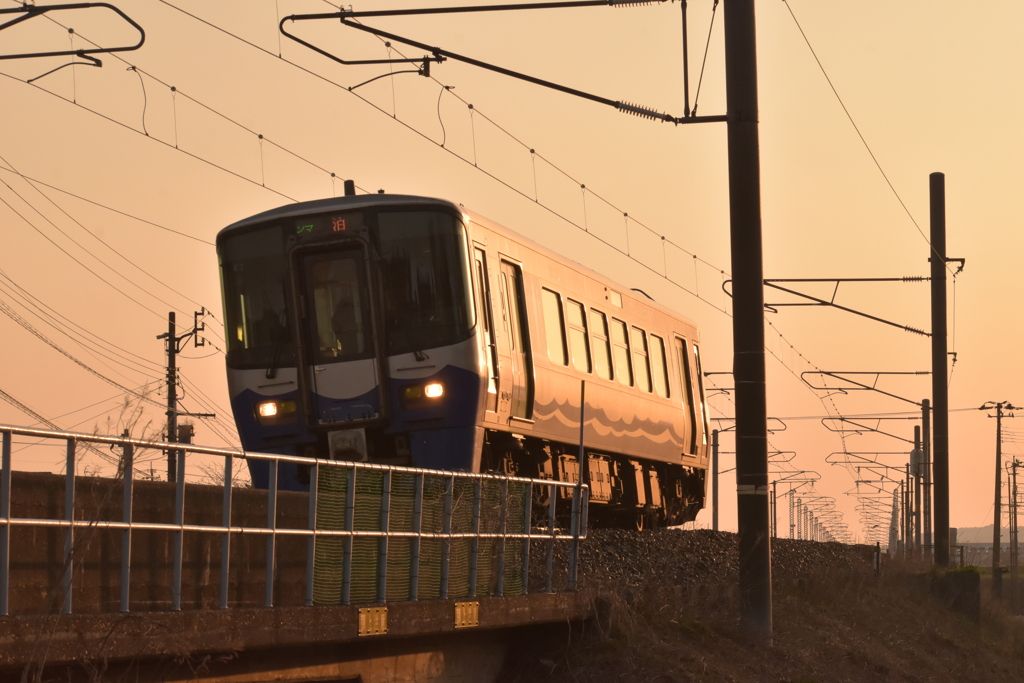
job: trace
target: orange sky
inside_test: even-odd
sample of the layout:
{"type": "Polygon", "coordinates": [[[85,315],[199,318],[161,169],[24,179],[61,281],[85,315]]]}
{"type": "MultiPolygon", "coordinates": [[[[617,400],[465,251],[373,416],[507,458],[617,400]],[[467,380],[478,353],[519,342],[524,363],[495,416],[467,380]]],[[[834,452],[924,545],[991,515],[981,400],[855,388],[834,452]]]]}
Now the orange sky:
{"type": "MultiPolygon", "coordinates": [[[[199,305],[221,318],[214,236],[223,225],[273,206],[342,192],[340,178],[354,178],[361,189],[449,197],[694,318],[702,330],[707,370],[731,367],[731,330],[721,285],[729,264],[725,124],[675,126],[650,121],[453,62],[433,66],[434,81],[410,74],[382,79],[351,93],[345,88],[386,72],[387,67],[342,67],[276,34],[278,16],[333,10],[325,1],[124,1],[116,3],[148,32],[142,50],[102,57],[103,67],[67,67],[29,85],[23,82],[64,63],[61,58],[0,61],[0,225],[2,231],[0,300],[84,363],[127,387],[159,380],[167,312],[173,305],[183,323],[199,305]],[[137,370],[96,357],[27,311],[11,280],[71,322],[119,346],[113,356],[139,355],[137,370]],[[29,183],[11,169],[65,192],[29,183]],[[142,223],[89,201],[150,221],[142,223]]],[[[983,11],[947,1],[859,2],[790,0],[791,8],[895,192],[879,171],[804,42],[784,2],[758,2],[761,162],[766,277],[897,277],[928,274],[928,230],[928,173],[947,173],[948,256],[967,258],[967,268],[950,287],[950,348],[959,354],[950,381],[951,525],[969,527],[991,522],[994,422],[975,409],[985,401],[1021,401],[1022,367],[1015,354],[1023,333],[1012,274],[1024,241],[1016,190],[1023,185],[1020,78],[1024,5],[1008,1],[988,3],[983,11]]],[[[644,7],[521,12],[514,15],[377,20],[374,25],[579,89],[681,115],[683,107],[679,3],[644,7]]],[[[785,419],[787,429],[770,437],[773,447],[798,454],[786,467],[820,473],[817,493],[834,497],[852,534],[864,538],[851,471],[825,462],[831,452],[905,452],[904,442],[873,435],[839,437],[821,425],[822,416],[904,412],[914,406],[871,393],[825,396],[798,381],[805,370],[927,371],[931,354],[927,339],[833,310],[802,308],[768,314],[768,413],[785,419]]],[[[3,315],[0,388],[66,429],[89,431],[115,406],[119,390],[89,374],[3,315]]],[[[216,425],[199,424],[198,443],[232,444],[222,355],[208,347],[185,352],[186,409],[220,413],[216,425]]],[[[837,302],[903,324],[929,329],[928,284],[843,284],[837,302]]],[[[385,58],[388,51],[378,40],[327,22],[294,29],[345,58],[385,58]]],[[[135,34],[102,10],[52,15],[75,30],[74,43],[130,44],[135,34]]],[[[724,114],[722,10],[718,7],[699,99],[700,114],[724,114]]],[[[68,47],[67,30],[38,18],[0,34],[0,53],[68,47]]],[[[711,0],[690,0],[692,100],[711,16],[711,0]]],[[[931,390],[928,377],[889,377],[879,386],[917,401],[931,390]]],[[[59,468],[60,450],[35,448],[15,456],[19,467],[59,468]]],[[[722,525],[735,528],[734,481],[723,475],[722,525]]],[[[0,423],[26,425],[33,419],[0,402],[0,423]]],[[[731,398],[721,393],[711,399],[716,416],[731,415],[731,398]]],[[[389,1],[355,6],[356,10],[439,4],[389,1]]],[[[898,419],[885,428],[910,438],[914,423],[898,419]]],[[[1011,432],[1004,447],[1008,455],[1022,454],[1011,432]]],[[[731,386],[728,376],[712,377],[717,386],[731,386]]]]}

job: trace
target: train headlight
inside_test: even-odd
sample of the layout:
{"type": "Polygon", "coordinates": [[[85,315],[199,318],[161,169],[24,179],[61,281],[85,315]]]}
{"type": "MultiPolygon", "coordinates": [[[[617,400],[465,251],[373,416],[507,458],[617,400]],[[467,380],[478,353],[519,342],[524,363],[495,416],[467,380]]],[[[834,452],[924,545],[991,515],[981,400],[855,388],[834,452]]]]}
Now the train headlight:
{"type": "Polygon", "coordinates": [[[296,401],[267,400],[257,403],[255,407],[255,411],[257,419],[260,424],[268,425],[281,424],[294,420],[297,407],[296,401]]]}
{"type": "Polygon", "coordinates": [[[425,384],[415,384],[404,387],[401,396],[403,404],[407,407],[412,408],[421,408],[426,407],[444,396],[444,385],[440,382],[430,382],[425,384]]]}

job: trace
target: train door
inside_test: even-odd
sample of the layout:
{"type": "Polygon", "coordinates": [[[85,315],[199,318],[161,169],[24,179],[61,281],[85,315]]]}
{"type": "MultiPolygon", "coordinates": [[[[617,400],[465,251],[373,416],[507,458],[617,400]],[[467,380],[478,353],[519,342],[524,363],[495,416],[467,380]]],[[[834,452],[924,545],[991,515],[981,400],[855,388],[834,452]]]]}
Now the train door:
{"type": "Polygon", "coordinates": [[[690,455],[697,455],[696,437],[699,427],[697,422],[696,403],[688,343],[685,339],[676,336],[675,340],[677,367],[678,365],[681,390],[680,402],[687,419],[687,427],[688,433],[684,435],[685,443],[687,447],[686,453],[690,455]]]}
{"type": "Polygon", "coordinates": [[[491,301],[485,251],[479,248],[474,248],[474,274],[475,288],[478,294],[476,298],[477,316],[480,322],[480,353],[486,359],[487,389],[485,400],[485,422],[497,422],[499,377],[498,373],[498,358],[490,299],[491,301]]]}
{"type": "Polygon", "coordinates": [[[309,426],[327,426],[339,423],[356,425],[382,418],[385,404],[382,387],[374,309],[369,283],[367,254],[362,245],[350,242],[332,246],[318,246],[316,250],[299,248],[293,254],[293,266],[297,272],[297,295],[300,320],[299,333],[305,412],[309,426]]]}
{"type": "Polygon", "coordinates": [[[703,458],[706,454],[709,434],[709,418],[704,389],[703,384],[703,377],[698,345],[694,342],[692,345],[694,368],[696,379],[697,401],[697,412],[700,417],[700,427],[702,431],[702,437],[700,454],[703,458]]]}
{"type": "Polygon", "coordinates": [[[502,259],[500,263],[500,295],[504,335],[509,341],[509,354],[511,362],[512,378],[510,417],[531,420],[533,403],[533,381],[532,358],[529,346],[529,334],[525,327],[527,320],[521,267],[513,262],[502,259]]]}

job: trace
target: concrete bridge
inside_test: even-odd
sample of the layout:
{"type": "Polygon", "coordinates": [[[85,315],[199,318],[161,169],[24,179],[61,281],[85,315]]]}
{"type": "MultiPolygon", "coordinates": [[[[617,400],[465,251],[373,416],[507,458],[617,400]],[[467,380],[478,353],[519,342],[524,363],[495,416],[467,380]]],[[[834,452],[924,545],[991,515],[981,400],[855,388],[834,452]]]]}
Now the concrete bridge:
{"type": "Polygon", "coordinates": [[[205,681],[487,681],[500,670],[506,644],[527,628],[589,618],[590,600],[575,590],[577,548],[586,531],[586,488],[569,483],[310,460],[310,493],[278,491],[274,466],[268,491],[237,487],[238,462],[246,459],[287,460],[284,456],[5,426],[0,426],[3,450],[0,471],[0,679],[118,680],[205,681]],[[63,474],[20,471],[16,450],[28,438],[63,444],[63,474]],[[175,482],[140,479],[135,456],[143,450],[177,451],[175,482]],[[186,483],[192,462],[220,460],[221,483],[186,483]],[[115,476],[83,476],[90,461],[102,455],[115,476]]]}

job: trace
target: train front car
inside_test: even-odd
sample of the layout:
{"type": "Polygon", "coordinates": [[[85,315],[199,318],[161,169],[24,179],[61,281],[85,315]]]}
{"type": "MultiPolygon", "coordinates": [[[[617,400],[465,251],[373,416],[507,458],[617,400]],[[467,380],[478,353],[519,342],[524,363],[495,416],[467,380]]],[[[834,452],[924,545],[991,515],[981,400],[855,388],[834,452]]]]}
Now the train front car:
{"type": "MultiPolygon", "coordinates": [[[[483,432],[476,422],[487,386],[477,341],[467,234],[460,209],[449,202],[416,197],[367,195],[294,204],[260,214],[223,229],[217,239],[224,297],[229,391],[237,426],[244,449],[290,455],[417,466],[435,469],[478,471],[483,432]]],[[[278,487],[299,490],[309,487],[309,468],[284,463],[278,471],[278,487]]],[[[266,463],[250,461],[250,471],[255,487],[267,487],[270,473],[266,463]]]]}

